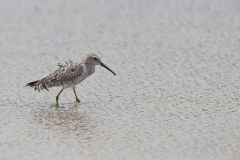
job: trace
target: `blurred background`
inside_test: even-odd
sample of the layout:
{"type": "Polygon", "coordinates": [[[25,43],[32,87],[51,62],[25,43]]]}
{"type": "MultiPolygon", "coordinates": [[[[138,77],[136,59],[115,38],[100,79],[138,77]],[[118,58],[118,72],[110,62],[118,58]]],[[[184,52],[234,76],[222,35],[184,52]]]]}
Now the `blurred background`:
{"type": "Polygon", "coordinates": [[[0,88],[0,160],[41,160],[56,159],[67,160],[92,159],[119,160],[125,159],[134,160],[157,160],[161,159],[170,160],[238,160],[240,156],[240,106],[239,101],[240,91],[240,0],[234,0],[94,0],[90,1],[78,0],[0,0],[0,67],[1,71],[0,88]],[[106,64],[117,73],[116,77],[103,68],[98,67],[96,73],[79,85],[77,91],[82,103],[78,105],[74,104],[74,96],[71,90],[65,91],[60,99],[61,108],[53,107],[59,88],[54,88],[49,92],[44,91],[39,93],[23,86],[27,83],[36,80],[48,74],[57,68],[57,63],[62,63],[66,60],[78,61],[89,52],[93,52],[99,55],[106,64]]]}

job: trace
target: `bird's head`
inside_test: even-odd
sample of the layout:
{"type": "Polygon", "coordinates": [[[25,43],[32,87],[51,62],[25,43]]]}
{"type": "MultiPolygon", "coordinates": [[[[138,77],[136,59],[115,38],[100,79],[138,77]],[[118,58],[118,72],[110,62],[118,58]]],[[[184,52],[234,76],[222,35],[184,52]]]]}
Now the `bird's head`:
{"type": "Polygon", "coordinates": [[[102,62],[99,56],[94,53],[89,53],[88,55],[87,53],[87,58],[86,59],[87,63],[90,63],[92,65],[99,65],[105,68],[109,71],[113,73],[115,75],[116,75],[113,71],[102,62]]]}

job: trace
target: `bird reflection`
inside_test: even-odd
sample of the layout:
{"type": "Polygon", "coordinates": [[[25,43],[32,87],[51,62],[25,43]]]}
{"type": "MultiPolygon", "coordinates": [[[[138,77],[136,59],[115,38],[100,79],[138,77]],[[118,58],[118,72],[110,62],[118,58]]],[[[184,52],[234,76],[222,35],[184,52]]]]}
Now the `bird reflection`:
{"type": "Polygon", "coordinates": [[[52,130],[58,132],[62,134],[66,133],[70,134],[69,133],[80,136],[84,138],[83,136],[87,136],[85,138],[89,139],[89,136],[91,136],[91,134],[94,134],[94,130],[97,126],[97,124],[88,116],[79,110],[79,108],[77,104],[71,105],[68,104],[64,106],[60,108],[61,107],[55,107],[53,106],[49,108],[49,107],[38,108],[38,109],[33,111],[34,120],[35,120],[39,123],[44,125],[47,129],[52,130]],[[66,107],[66,106],[70,106],[71,107],[66,107]]]}

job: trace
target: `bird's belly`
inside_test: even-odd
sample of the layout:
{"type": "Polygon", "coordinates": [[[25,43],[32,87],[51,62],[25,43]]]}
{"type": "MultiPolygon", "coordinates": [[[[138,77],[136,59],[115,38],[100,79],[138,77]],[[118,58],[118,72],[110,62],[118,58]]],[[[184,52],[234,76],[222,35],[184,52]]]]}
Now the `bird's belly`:
{"type": "Polygon", "coordinates": [[[88,77],[84,75],[85,76],[81,76],[77,77],[74,79],[70,81],[68,81],[63,84],[64,85],[64,89],[65,88],[73,87],[80,83],[86,78],[88,77]]]}

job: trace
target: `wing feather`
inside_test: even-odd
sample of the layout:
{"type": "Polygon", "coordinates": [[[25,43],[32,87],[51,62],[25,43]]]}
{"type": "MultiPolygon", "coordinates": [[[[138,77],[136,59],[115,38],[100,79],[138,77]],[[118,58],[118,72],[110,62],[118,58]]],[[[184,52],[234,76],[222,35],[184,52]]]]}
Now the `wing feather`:
{"type": "Polygon", "coordinates": [[[73,81],[79,76],[82,74],[83,69],[83,65],[80,63],[73,63],[72,61],[68,61],[67,63],[66,61],[64,65],[60,64],[58,64],[59,68],[52,73],[45,77],[41,80],[39,81],[38,86],[38,90],[43,89],[49,90],[46,88],[49,88],[55,86],[59,86],[63,85],[67,83],[71,83],[73,81]]]}

